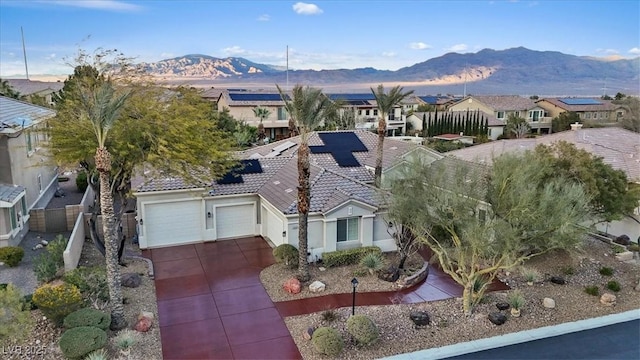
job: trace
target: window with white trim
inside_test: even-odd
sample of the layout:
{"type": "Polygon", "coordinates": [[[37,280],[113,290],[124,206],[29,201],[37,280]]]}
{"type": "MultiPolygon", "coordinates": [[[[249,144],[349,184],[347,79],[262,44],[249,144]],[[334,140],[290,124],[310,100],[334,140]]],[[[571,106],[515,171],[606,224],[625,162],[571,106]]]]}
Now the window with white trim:
{"type": "Polygon", "coordinates": [[[359,218],[353,217],[354,218],[339,219],[337,222],[337,242],[354,241],[359,241],[359,218]]]}
{"type": "Polygon", "coordinates": [[[9,208],[9,213],[11,225],[11,229],[13,230],[17,228],[17,222],[16,215],[15,206],[13,206],[9,208]]]}
{"type": "Polygon", "coordinates": [[[27,214],[26,198],[23,196],[21,199],[21,204],[23,216],[27,214]]]}
{"type": "Polygon", "coordinates": [[[505,113],[504,111],[498,111],[496,117],[498,119],[504,119],[505,113]]]}
{"type": "Polygon", "coordinates": [[[285,107],[278,107],[277,112],[277,120],[287,120],[288,115],[285,107]]]}

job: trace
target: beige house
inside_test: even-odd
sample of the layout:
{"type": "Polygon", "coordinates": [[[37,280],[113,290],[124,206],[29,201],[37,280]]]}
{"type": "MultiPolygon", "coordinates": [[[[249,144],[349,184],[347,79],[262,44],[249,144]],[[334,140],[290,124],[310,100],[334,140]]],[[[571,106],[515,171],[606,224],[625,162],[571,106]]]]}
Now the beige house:
{"type": "MultiPolygon", "coordinates": [[[[483,117],[487,118],[488,124],[488,132],[487,136],[492,140],[496,140],[498,137],[504,133],[505,121],[496,119],[493,114],[483,113],[483,117]]],[[[436,114],[435,112],[427,113],[429,112],[415,112],[407,117],[407,123],[411,123],[411,128],[421,133],[423,129],[423,119],[435,118],[436,114]]],[[[467,119],[467,111],[457,111],[456,113],[460,119],[467,119]]],[[[440,111],[438,114],[442,114],[440,111]]]]}
{"type": "Polygon", "coordinates": [[[29,211],[33,208],[44,207],[53,196],[57,187],[57,168],[52,162],[43,145],[46,140],[45,134],[39,131],[46,120],[54,116],[55,112],[49,109],[5,97],[0,96],[0,247],[19,244],[21,240],[28,231],[29,211]]]}
{"type": "Polygon", "coordinates": [[[447,108],[448,111],[480,110],[488,114],[492,114],[497,120],[506,121],[511,114],[525,119],[528,123],[533,132],[545,134],[551,133],[551,121],[553,117],[548,114],[544,108],[539,105],[533,100],[528,98],[515,95],[483,96],[468,96],[454,103],[447,108]]]}
{"type": "Polygon", "coordinates": [[[565,112],[573,112],[577,113],[583,122],[599,124],[615,123],[619,121],[624,117],[625,111],[624,106],[614,104],[610,101],[597,98],[544,98],[536,101],[536,104],[545,110],[549,117],[554,118],[565,112]]]}
{"type": "MultiPolygon", "coordinates": [[[[370,92],[368,93],[346,93],[326,94],[330,99],[335,101],[338,100],[342,102],[345,110],[353,111],[355,115],[356,129],[363,130],[372,130],[377,129],[378,123],[380,116],[374,94],[370,92]]],[[[418,103],[416,99],[410,98],[393,109],[391,113],[387,114],[387,136],[398,136],[406,133],[406,122],[407,114],[415,108],[417,109],[418,103]]]]}
{"type": "MultiPolygon", "coordinates": [[[[264,91],[234,90],[225,90],[219,93],[216,103],[218,112],[228,110],[231,116],[238,120],[252,126],[257,127],[260,122],[260,118],[256,117],[253,110],[258,107],[262,107],[268,109],[271,114],[262,122],[265,128],[266,134],[270,141],[285,139],[289,135],[288,124],[289,117],[285,108],[285,103],[282,99],[278,91],[264,91]]],[[[213,90],[208,92],[213,94],[213,90]]]]}
{"type": "Polygon", "coordinates": [[[53,105],[53,94],[61,90],[64,86],[64,82],[52,82],[36,81],[25,79],[7,79],[6,81],[10,84],[13,89],[26,98],[30,98],[34,96],[38,96],[43,98],[47,104],[53,105]]]}

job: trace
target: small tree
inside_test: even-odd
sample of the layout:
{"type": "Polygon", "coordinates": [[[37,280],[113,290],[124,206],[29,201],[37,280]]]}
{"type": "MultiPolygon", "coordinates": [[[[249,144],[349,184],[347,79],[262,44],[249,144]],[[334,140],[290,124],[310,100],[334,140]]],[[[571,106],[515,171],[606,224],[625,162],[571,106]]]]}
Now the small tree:
{"type": "Polygon", "coordinates": [[[260,120],[258,127],[258,139],[261,145],[264,144],[264,140],[266,137],[265,129],[264,126],[263,121],[268,118],[271,114],[271,112],[266,108],[258,106],[258,107],[253,108],[253,112],[255,116],[259,118],[260,120]]]}
{"type": "Polygon", "coordinates": [[[529,125],[525,119],[514,114],[510,114],[506,121],[506,132],[510,135],[517,139],[523,138],[529,133],[531,129],[529,125]]]}
{"type": "Polygon", "coordinates": [[[568,181],[561,177],[548,180],[541,175],[540,169],[548,166],[535,158],[530,152],[523,155],[504,155],[494,160],[493,169],[449,158],[434,162],[429,167],[417,161],[408,167],[403,179],[392,183],[391,215],[413,209],[410,219],[396,218],[415,235],[416,239],[429,247],[445,273],[463,287],[463,309],[466,314],[470,314],[498,273],[518,266],[526,260],[554,249],[571,249],[581,241],[582,229],[574,225],[583,221],[588,213],[587,198],[581,186],[568,181]]]}

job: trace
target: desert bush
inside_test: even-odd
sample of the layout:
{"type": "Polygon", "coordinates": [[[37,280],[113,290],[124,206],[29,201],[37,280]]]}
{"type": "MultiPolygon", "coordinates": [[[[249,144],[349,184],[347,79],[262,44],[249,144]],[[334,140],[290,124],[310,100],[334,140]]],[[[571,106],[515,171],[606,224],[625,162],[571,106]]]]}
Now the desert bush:
{"type": "Polygon", "coordinates": [[[520,270],[523,279],[528,283],[533,283],[537,282],[541,279],[541,275],[539,271],[533,268],[525,267],[520,270]]]}
{"type": "Polygon", "coordinates": [[[611,268],[607,267],[602,267],[599,269],[599,273],[604,276],[612,276],[614,272],[615,271],[611,268]]]}
{"type": "Polygon", "coordinates": [[[337,356],[342,350],[344,346],[344,342],[339,332],[335,329],[327,327],[320,327],[314,331],[312,338],[312,342],[314,346],[315,350],[321,354],[332,356],[337,356]]]}
{"type": "Polygon", "coordinates": [[[0,342],[4,343],[8,338],[21,339],[29,333],[32,325],[32,318],[28,309],[24,309],[23,298],[19,290],[12,284],[8,284],[6,288],[0,291],[0,342]]]}
{"type": "Polygon", "coordinates": [[[2,262],[9,267],[14,267],[18,265],[24,256],[24,251],[21,247],[13,246],[8,246],[6,247],[0,248],[0,262],[2,262]]]}
{"type": "Polygon", "coordinates": [[[327,268],[328,267],[340,266],[358,264],[362,258],[366,255],[370,253],[376,253],[381,254],[381,248],[374,246],[367,246],[369,247],[353,248],[354,249],[341,250],[330,252],[324,252],[322,258],[323,256],[323,262],[327,268]]]}
{"type": "Polygon", "coordinates": [[[352,315],[347,321],[347,330],[352,337],[360,344],[367,346],[373,344],[378,340],[379,336],[379,332],[377,327],[373,321],[368,317],[364,315],[352,315]]]}
{"type": "Polygon", "coordinates": [[[589,285],[591,286],[586,286],[584,290],[585,292],[586,293],[593,296],[598,296],[599,294],[599,290],[598,286],[594,285],[589,285]]]}
{"type": "Polygon", "coordinates": [[[91,326],[99,328],[106,331],[109,327],[111,320],[110,314],[105,313],[101,311],[91,308],[82,308],[71,313],[65,317],[63,323],[64,327],[68,329],[77,327],[86,326],[91,326]]]}
{"type": "Polygon", "coordinates": [[[58,271],[58,267],[55,261],[49,252],[44,252],[34,259],[34,265],[33,269],[37,279],[41,283],[45,283],[51,281],[57,277],[58,271]]]}
{"type": "Polygon", "coordinates": [[[515,291],[510,292],[507,297],[507,302],[509,303],[510,307],[517,310],[521,309],[524,305],[525,304],[525,300],[524,296],[521,291],[517,290],[513,290],[515,291]]]}
{"type": "Polygon", "coordinates": [[[85,360],[108,360],[108,355],[105,349],[101,348],[90,353],[85,357],[85,360]]]}
{"type": "Polygon", "coordinates": [[[131,349],[131,347],[137,343],[139,338],[139,335],[135,330],[125,329],[120,331],[113,340],[114,343],[117,348],[122,351],[127,351],[131,349]]]}
{"type": "Polygon", "coordinates": [[[338,315],[335,310],[331,309],[327,309],[329,310],[326,310],[321,313],[322,321],[325,322],[331,322],[335,321],[338,317],[338,315]]]}
{"type": "Polygon", "coordinates": [[[563,274],[568,276],[569,275],[574,275],[575,273],[575,269],[571,266],[563,266],[561,270],[563,274]]]}
{"type": "Polygon", "coordinates": [[[82,306],[82,298],[79,289],[73,285],[65,283],[59,284],[46,284],[36,289],[33,295],[32,300],[44,314],[58,326],[62,325],[63,321],[65,317],[78,309],[82,306]]]}
{"type": "Polygon", "coordinates": [[[64,258],[63,254],[66,248],[68,243],[68,239],[61,235],[57,235],[55,239],[49,242],[46,248],[46,250],[52,257],[55,263],[58,268],[64,268],[64,258]]]}
{"type": "Polygon", "coordinates": [[[287,266],[291,268],[297,268],[298,264],[298,257],[299,253],[297,248],[290,244],[282,244],[273,249],[273,255],[278,263],[282,263],[287,266]]]}
{"type": "Polygon", "coordinates": [[[97,299],[99,300],[106,301],[109,299],[107,279],[106,276],[106,268],[99,266],[95,266],[91,267],[80,267],[68,272],[63,275],[63,281],[70,284],[77,286],[81,293],[84,299],[91,302],[97,299]]]}
{"type": "Polygon", "coordinates": [[[373,274],[383,268],[384,262],[380,253],[372,252],[363,256],[360,261],[359,264],[368,270],[369,273],[373,274]]]}
{"type": "Polygon", "coordinates": [[[621,286],[617,281],[613,280],[607,283],[607,289],[612,290],[610,291],[618,292],[621,290],[621,286]]]}
{"type": "Polygon", "coordinates": [[[86,172],[85,171],[81,171],[77,173],[76,180],[75,180],[77,188],[79,192],[85,192],[88,186],[88,177],[86,172]]]}
{"type": "Polygon", "coordinates": [[[31,294],[26,294],[28,295],[24,295],[22,298],[23,309],[28,311],[37,309],[37,306],[32,300],[33,295],[31,294]]]}
{"type": "Polygon", "coordinates": [[[104,347],[107,342],[107,335],[105,331],[95,327],[86,326],[69,329],[64,332],[59,341],[60,348],[65,357],[72,359],[79,359],[94,351],[104,347]]]}
{"type": "Polygon", "coordinates": [[[628,252],[629,251],[634,252],[639,252],[640,250],[640,245],[638,244],[632,244],[627,247],[628,252]]]}

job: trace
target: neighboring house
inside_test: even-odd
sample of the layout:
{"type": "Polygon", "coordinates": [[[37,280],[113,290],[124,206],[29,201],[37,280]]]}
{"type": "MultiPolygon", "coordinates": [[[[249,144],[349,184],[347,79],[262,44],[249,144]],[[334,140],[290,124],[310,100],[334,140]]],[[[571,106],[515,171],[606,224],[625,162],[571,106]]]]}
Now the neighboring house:
{"type": "Polygon", "coordinates": [[[39,130],[49,118],[55,116],[55,112],[50,109],[34,105],[24,102],[0,96],[0,247],[19,244],[21,240],[28,231],[29,212],[32,208],[45,207],[54,194],[57,187],[57,170],[46,151],[42,146],[46,138],[45,134],[39,130]]]}
{"type": "MultiPolygon", "coordinates": [[[[564,141],[574,144],[577,148],[585,150],[598,157],[602,158],[605,163],[610,165],[615,169],[624,171],[630,183],[640,184],[640,134],[616,127],[577,129],[534,138],[502,140],[487,143],[448,152],[447,154],[464,160],[490,164],[493,158],[505,153],[520,152],[532,150],[539,144],[549,145],[559,141],[564,141]]],[[[609,223],[602,223],[597,225],[597,229],[616,235],[627,234],[634,242],[640,235],[640,208],[637,208],[633,215],[622,220],[609,223]]]]}
{"type": "Polygon", "coordinates": [[[218,111],[218,101],[219,99],[221,94],[226,91],[225,89],[221,89],[212,87],[212,88],[205,90],[201,93],[201,98],[205,99],[214,103],[214,109],[218,111]]]}
{"type": "Polygon", "coordinates": [[[449,95],[426,95],[424,96],[418,96],[418,98],[421,102],[421,103],[426,105],[430,105],[434,107],[439,111],[447,109],[447,107],[462,99],[449,95]]]}
{"type": "Polygon", "coordinates": [[[53,94],[61,90],[64,86],[64,82],[52,82],[34,81],[26,79],[5,79],[12,87],[16,91],[22,96],[29,100],[33,96],[38,96],[43,98],[47,104],[53,105],[53,100],[52,98],[53,94]]]}
{"type": "MultiPolygon", "coordinates": [[[[326,94],[332,100],[338,100],[342,102],[344,108],[353,110],[355,114],[356,129],[363,130],[376,130],[380,116],[374,94],[370,92],[368,93],[346,93],[326,94]]],[[[387,135],[392,136],[401,135],[406,133],[406,116],[405,105],[401,104],[394,108],[394,111],[387,115],[387,135]]],[[[406,105],[408,110],[414,106],[410,100],[406,105]]]]}
{"type": "Polygon", "coordinates": [[[583,122],[599,124],[616,123],[623,119],[625,112],[625,107],[622,105],[617,105],[608,100],[603,100],[599,98],[544,98],[536,101],[536,104],[544,109],[547,113],[549,117],[554,118],[565,112],[573,112],[577,113],[583,122]]]}
{"type": "Polygon", "coordinates": [[[256,107],[262,107],[270,110],[270,116],[263,121],[267,137],[271,140],[280,140],[286,138],[289,134],[288,124],[289,117],[285,107],[285,103],[282,99],[279,91],[249,91],[237,89],[224,90],[220,93],[216,102],[218,111],[228,110],[231,116],[238,120],[255,127],[259,126],[260,118],[256,117],[253,111],[256,107]]]}
{"type": "MultiPolygon", "coordinates": [[[[269,238],[275,246],[286,243],[298,246],[297,187],[298,183],[297,162],[299,136],[250,149],[240,154],[244,167],[237,177],[227,175],[211,184],[197,186],[175,179],[151,179],[134,186],[138,213],[140,248],[151,248],[226,239],[236,237],[260,235],[269,238]]],[[[388,251],[395,249],[395,243],[388,231],[388,224],[384,216],[384,200],[377,189],[373,187],[377,137],[373,132],[357,131],[317,132],[311,134],[309,141],[311,147],[310,162],[311,201],[308,225],[310,260],[315,260],[327,251],[373,245],[388,251]]],[[[383,184],[401,175],[402,165],[413,158],[418,157],[428,162],[441,159],[443,155],[423,147],[400,141],[384,141],[383,184]]]]}
{"type": "MultiPolygon", "coordinates": [[[[504,133],[505,121],[496,119],[493,114],[486,113],[482,113],[482,116],[488,120],[488,128],[489,126],[488,135],[489,139],[495,140],[504,133]]],[[[436,114],[435,112],[427,113],[429,112],[416,112],[407,117],[407,123],[411,123],[412,128],[422,133],[423,127],[423,118],[427,120],[427,126],[429,117],[435,118],[436,114]]],[[[463,111],[455,111],[454,114],[461,119],[467,119],[467,110],[463,111]]],[[[443,112],[437,112],[441,116],[443,112]]]]}
{"type": "Polygon", "coordinates": [[[539,105],[533,100],[528,98],[515,95],[483,96],[472,95],[464,98],[450,105],[447,109],[449,111],[461,111],[468,110],[472,111],[479,110],[489,114],[493,114],[497,120],[506,121],[511,114],[525,119],[528,123],[532,131],[542,134],[547,134],[551,133],[551,121],[552,117],[539,105]]]}

